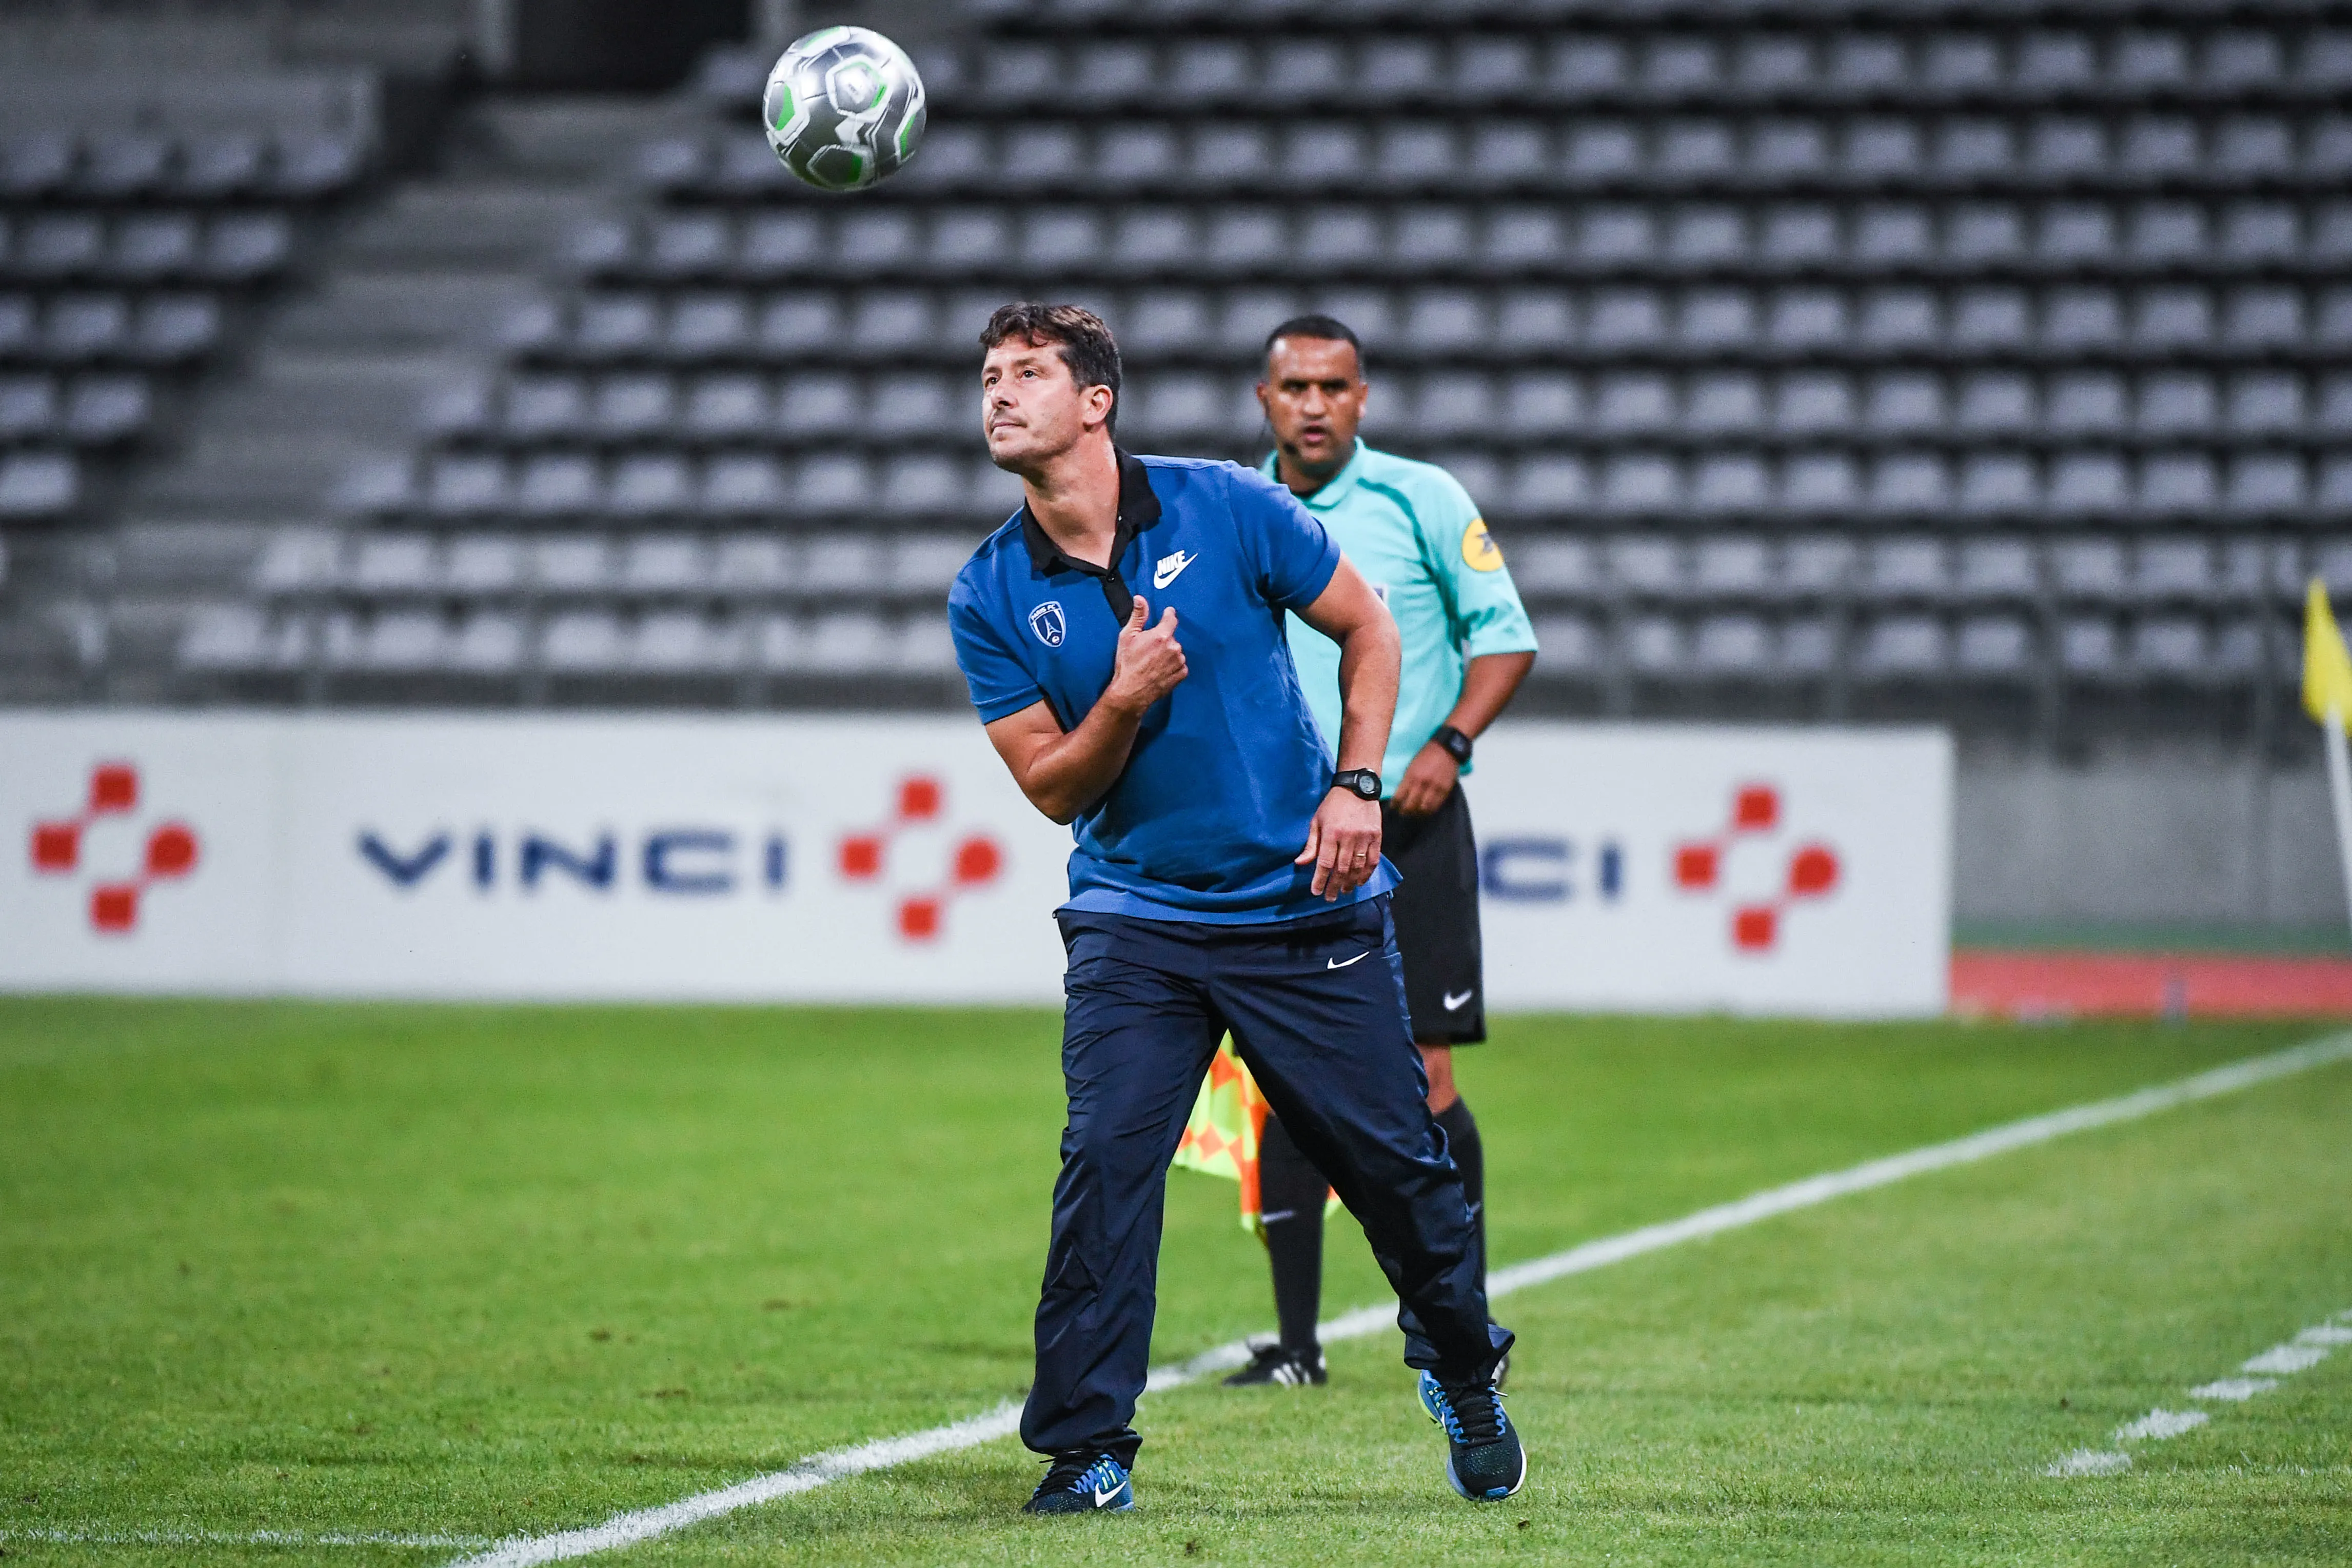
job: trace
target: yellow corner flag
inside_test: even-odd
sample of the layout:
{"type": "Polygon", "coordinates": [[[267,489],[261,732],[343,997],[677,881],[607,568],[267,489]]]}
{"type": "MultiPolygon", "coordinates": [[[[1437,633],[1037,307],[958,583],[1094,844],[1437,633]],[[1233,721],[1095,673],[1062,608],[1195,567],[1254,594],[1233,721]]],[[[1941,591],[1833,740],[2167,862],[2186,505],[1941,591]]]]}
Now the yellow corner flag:
{"type": "Polygon", "coordinates": [[[1222,1041],[1206,1074],[1173,1161],[1174,1166],[1237,1181],[1240,1185],[1241,1222],[1244,1228],[1261,1235],[1258,1148],[1266,1110],[1265,1102],[1245,1065],[1240,1061],[1229,1038],[1222,1041]]]}
{"type": "MultiPolygon", "coordinates": [[[[1228,1037],[1221,1042],[1202,1083],[1172,1163],[1177,1168],[1187,1168],[1238,1182],[1240,1188],[1241,1227],[1264,1239],[1259,1173],[1260,1141],[1267,1112],[1266,1102],[1228,1037]]],[[[1337,1197],[1326,1190],[1326,1215],[1338,1206],[1337,1197]]]]}
{"type": "Polygon", "coordinates": [[[2352,716],[2352,655],[2336,623],[2323,583],[2315,577],[2308,584],[2303,699],[2307,712],[2314,720],[2326,725],[2332,707],[2339,725],[2352,716]]]}

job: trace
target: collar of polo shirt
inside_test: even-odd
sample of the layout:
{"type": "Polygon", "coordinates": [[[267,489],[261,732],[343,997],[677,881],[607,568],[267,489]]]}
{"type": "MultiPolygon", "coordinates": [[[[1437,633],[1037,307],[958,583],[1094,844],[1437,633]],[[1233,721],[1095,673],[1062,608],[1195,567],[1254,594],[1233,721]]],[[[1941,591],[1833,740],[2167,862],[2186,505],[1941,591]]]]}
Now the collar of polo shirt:
{"type": "Polygon", "coordinates": [[[1108,566],[1099,567],[1066,555],[1040,525],[1024,501],[1020,516],[1022,536],[1034,570],[1044,578],[1072,570],[1097,579],[1117,621],[1124,625],[1131,616],[1133,597],[1118,568],[1134,538],[1159,522],[1162,507],[1141,462],[1122,449],[1114,448],[1120,476],[1119,497],[1108,566]]]}
{"type": "MultiPolygon", "coordinates": [[[[1348,462],[1318,489],[1309,495],[1295,497],[1312,511],[1325,511],[1337,505],[1354,486],[1360,475],[1366,447],[1363,438],[1358,436],[1348,462]]],[[[1261,468],[1263,474],[1278,484],[1282,483],[1277,465],[1278,454],[1269,454],[1261,468]]]]}

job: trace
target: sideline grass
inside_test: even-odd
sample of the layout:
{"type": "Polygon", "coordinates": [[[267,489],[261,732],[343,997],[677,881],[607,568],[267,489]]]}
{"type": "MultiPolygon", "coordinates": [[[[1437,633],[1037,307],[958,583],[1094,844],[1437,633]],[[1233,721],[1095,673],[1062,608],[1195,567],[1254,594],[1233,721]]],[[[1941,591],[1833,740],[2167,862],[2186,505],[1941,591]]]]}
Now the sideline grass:
{"type": "MultiPolygon", "coordinates": [[[[379,1008],[26,1001],[0,1003],[0,1531],[27,1562],[283,1562],[286,1547],[38,1543],[16,1532],[76,1527],[503,1534],[583,1524],[844,1444],[963,1416],[1022,1387],[1059,1105],[1052,1019],[1038,1013],[379,1008]]],[[[1890,1191],[1515,1298],[1506,1314],[1527,1340],[1515,1400],[1543,1464],[1523,1508],[1475,1511],[1453,1503],[1388,1343],[1338,1350],[1327,1394],[1265,1397],[1188,1389],[1148,1405],[1140,1517],[1082,1522],[1083,1543],[1005,1517],[1034,1473],[1007,1444],[833,1488],[625,1553],[625,1562],[1167,1560],[1425,1561],[1463,1552],[1565,1561],[2340,1561],[2345,1554],[2352,1354],[2152,1451],[2131,1477],[2049,1482],[2040,1464],[2352,1300],[2352,1251],[2340,1219],[2352,1072],[2340,1070],[1890,1191]]],[[[1462,1067],[1488,1138],[1497,1257],[1524,1258],[1817,1171],[2161,1080],[2308,1037],[2309,1027],[1851,1027],[1514,1019],[1462,1067]]],[[[1172,1181],[1158,1360],[1228,1339],[1267,1320],[1262,1258],[1234,1226],[1231,1187],[1182,1175],[1172,1181]]],[[[1335,1238],[1327,1301],[1335,1308],[1378,1298],[1362,1247],[1335,1238]]],[[[437,1562],[447,1550],[328,1548],[335,1563],[437,1562]]]]}

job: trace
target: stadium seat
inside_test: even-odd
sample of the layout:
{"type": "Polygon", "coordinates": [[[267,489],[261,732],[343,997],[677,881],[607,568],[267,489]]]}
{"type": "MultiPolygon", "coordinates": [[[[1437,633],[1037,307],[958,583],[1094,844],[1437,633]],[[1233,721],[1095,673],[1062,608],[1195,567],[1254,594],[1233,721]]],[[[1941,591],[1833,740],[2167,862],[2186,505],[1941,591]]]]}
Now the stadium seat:
{"type": "Polygon", "coordinates": [[[1770,595],[1772,585],[1771,549],[1764,538],[1731,536],[1700,539],[1695,546],[1691,584],[1696,594],[1706,599],[1761,599],[1770,595]]]}
{"type": "MultiPolygon", "coordinates": [[[[2038,429],[2042,419],[2033,379],[2015,371],[1978,371],[1959,377],[1957,385],[1958,397],[1952,413],[1953,429],[1969,435],[2020,435],[2038,429]]],[[[2053,424],[2057,423],[2053,408],[2053,424]]]]}
{"type": "Polygon", "coordinates": [[[79,469],[72,455],[56,452],[26,451],[0,455],[0,517],[21,518],[53,517],[71,510],[80,497],[79,469]]]}
{"type": "Polygon", "coordinates": [[[1855,661],[1855,673],[1865,679],[1898,681],[1933,678],[1944,673],[1951,656],[1948,634],[1942,622],[1934,616],[1901,613],[1880,616],[1864,628],[1855,661]]]}
{"type": "Polygon", "coordinates": [[[1809,534],[1789,539],[1783,547],[1777,591],[1784,599],[1795,601],[1821,600],[1843,594],[1853,576],[1858,558],[1858,546],[1849,538],[1809,534]]]}
{"type": "Polygon", "coordinates": [[[1683,423],[1692,433],[1709,435],[1747,434],[1762,431],[1768,424],[1762,380],[1751,372],[1727,371],[1696,374],[1688,384],[1683,423]]]}
{"type": "Polygon", "coordinates": [[[1710,516],[1767,511],[1773,503],[1774,479],[1765,458],[1754,454],[1708,454],[1696,458],[1690,479],[1687,500],[1694,512],[1710,516]]]}
{"type": "Polygon", "coordinates": [[[481,458],[436,464],[428,475],[427,510],[452,517],[499,511],[509,504],[520,515],[541,517],[578,515],[601,507],[604,476],[596,459],[579,453],[545,453],[526,458],[513,476],[510,502],[508,469],[493,460],[481,458]]]}
{"type": "Polygon", "coordinates": [[[2057,629],[2057,650],[2060,671],[2076,680],[2095,683],[2116,681],[2126,674],[2117,622],[2105,616],[2074,616],[2062,621],[2057,629]]]}
{"type": "Polygon", "coordinates": [[[2034,656],[2033,634],[2026,622],[2016,615],[1973,615],[1960,619],[1952,640],[1952,670],[1963,679],[1978,681],[2016,681],[2031,675],[2034,656]]]}
{"type": "Polygon", "coordinates": [[[465,596],[487,596],[511,592],[524,580],[525,553],[521,541],[508,536],[469,533],[448,539],[445,548],[442,579],[448,591],[465,596]]]}
{"type": "Polygon", "coordinates": [[[711,457],[704,467],[700,486],[693,503],[702,512],[722,517],[772,516],[788,503],[790,493],[783,465],[774,457],[755,454],[730,453],[711,457]]]}
{"type": "Polygon", "coordinates": [[[182,628],[174,655],[181,668],[196,671],[237,671],[291,666],[302,662],[307,639],[299,623],[274,622],[256,606],[203,606],[191,613],[182,628]]]}
{"type": "Polygon", "coordinates": [[[2030,601],[2039,597],[2042,586],[2038,550],[2022,539],[1998,538],[1970,538],[1959,542],[1951,586],[1954,598],[1963,601],[2030,601]]]}
{"type": "Polygon", "coordinates": [[[610,544],[599,535],[554,535],[531,541],[527,550],[527,581],[541,593],[575,595],[607,591],[614,586],[614,562],[610,544]]]}
{"type": "Polygon", "coordinates": [[[2061,371],[2049,379],[2040,414],[2047,429],[2067,435],[2106,434],[2121,431],[2127,425],[2126,384],[2121,377],[2107,371],[2061,371]]]}
{"type": "Polygon", "coordinates": [[[1769,631],[1762,617],[1747,613],[1720,613],[1705,616],[1697,622],[1690,640],[1690,661],[1694,673],[1703,677],[1760,678],[1770,672],[1773,663],[1769,631]]]}
{"type": "Polygon", "coordinates": [[[2207,252],[2210,244],[2204,209],[2188,203],[2167,201],[2140,204],[2130,210],[2123,246],[2123,258],[2137,268],[2161,269],[2194,263],[2207,252]]]}

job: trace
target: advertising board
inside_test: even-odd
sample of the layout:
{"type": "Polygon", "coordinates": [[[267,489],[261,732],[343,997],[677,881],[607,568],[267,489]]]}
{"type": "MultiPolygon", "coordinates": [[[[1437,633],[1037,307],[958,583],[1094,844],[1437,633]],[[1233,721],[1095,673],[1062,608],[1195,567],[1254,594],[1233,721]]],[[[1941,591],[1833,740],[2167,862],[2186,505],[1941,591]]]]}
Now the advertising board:
{"type": "MultiPolygon", "coordinates": [[[[85,712],[0,714],[0,815],[21,846],[0,862],[0,989],[562,999],[1058,1002],[1061,952],[1050,912],[1064,894],[1068,836],[1023,800],[975,723],[958,718],[85,712]]],[[[1482,745],[1469,793],[1479,831],[1490,1008],[1888,1016],[1941,1011],[1948,956],[1950,754],[1939,733],[1525,724],[1502,727],[1482,745]]]]}

